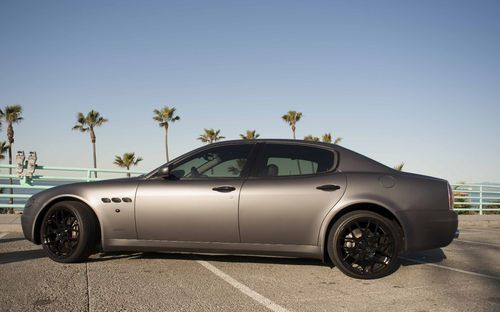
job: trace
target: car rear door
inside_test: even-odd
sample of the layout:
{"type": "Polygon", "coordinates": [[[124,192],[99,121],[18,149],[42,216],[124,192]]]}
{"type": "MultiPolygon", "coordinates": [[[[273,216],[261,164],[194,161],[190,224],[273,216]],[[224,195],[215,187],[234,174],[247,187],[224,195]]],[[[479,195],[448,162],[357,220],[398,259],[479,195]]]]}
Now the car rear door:
{"type": "Polygon", "coordinates": [[[243,182],[248,158],[255,144],[230,144],[206,149],[177,163],[172,166],[170,179],[166,179],[159,177],[146,180],[140,183],[136,196],[136,224],[138,239],[153,240],[204,242],[239,242],[238,217],[238,199],[243,182]]]}
{"type": "Polygon", "coordinates": [[[337,161],[335,151],[316,145],[302,144],[266,143],[261,146],[254,170],[243,186],[240,195],[239,214],[240,234],[242,243],[281,244],[307,245],[317,245],[320,227],[326,215],[342,197],[346,187],[346,178],[344,174],[333,171],[337,161]]]}

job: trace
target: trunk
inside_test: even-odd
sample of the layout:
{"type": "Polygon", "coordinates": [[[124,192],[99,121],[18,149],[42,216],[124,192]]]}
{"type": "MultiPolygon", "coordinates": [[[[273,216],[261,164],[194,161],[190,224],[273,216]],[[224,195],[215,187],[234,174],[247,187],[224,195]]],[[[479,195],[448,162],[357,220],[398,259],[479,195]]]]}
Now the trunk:
{"type": "MultiPolygon", "coordinates": [[[[131,176],[130,172],[127,172],[127,177],[131,177],[131,176]]],[[[127,171],[128,171],[131,169],[128,167],[126,167],[127,171]]]]}
{"type": "MultiPolygon", "coordinates": [[[[93,128],[90,128],[90,134],[93,147],[93,157],[94,169],[98,168],[97,167],[96,152],[96,137],[93,128]]],[[[94,171],[94,175],[96,179],[97,177],[97,171],[94,171]]]]}
{"type": "Polygon", "coordinates": [[[296,139],[295,131],[296,129],[295,125],[292,125],[292,129],[293,139],[296,139]]]}
{"type": "MultiPolygon", "coordinates": [[[[12,144],[10,144],[8,149],[9,165],[13,164],[12,163],[12,144]]],[[[14,213],[14,209],[13,208],[9,208],[7,209],[8,213],[14,213]]],[[[8,202],[9,204],[13,204],[13,199],[14,198],[10,197],[8,202]]],[[[9,178],[9,184],[12,186],[13,182],[13,178],[9,178]]],[[[12,194],[13,194],[13,189],[12,187],[9,189],[9,193],[12,194]]],[[[12,168],[9,168],[9,175],[12,175],[12,168]]],[[[10,142],[10,137],[9,140],[10,142]]]]}
{"type": "Polygon", "coordinates": [[[165,129],[165,141],[166,157],[166,161],[169,162],[168,147],[168,127],[166,124],[165,129]]]}
{"type": "MultiPolygon", "coordinates": [[[[95,142],[92,143],[93,147],[93,155],[94,169],[98,168],[97,167],[96,152],[96,146],[95,142]]],[[[94,171],[94,175],[96,179],[97,177],[97,171],[94,171]]]]}

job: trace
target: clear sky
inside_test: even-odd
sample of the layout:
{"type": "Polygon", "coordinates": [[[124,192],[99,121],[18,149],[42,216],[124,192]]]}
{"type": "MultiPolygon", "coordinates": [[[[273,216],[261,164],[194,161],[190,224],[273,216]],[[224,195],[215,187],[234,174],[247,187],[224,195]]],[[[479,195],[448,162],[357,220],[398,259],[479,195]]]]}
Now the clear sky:
{"type": "MultiPolygon", "coordinates": [[[[15,127],[16,135],[15,150],[37,150],[40,164],[88,167],[92,165],[90,136],[71,130],[79,111],[97,110],[111,121],[96,131],[99,167],[113,168],[113,156],[134,151],[145,159],[137,169],[149,170],[164,162],[163,130],[152,121],[152,110],[165,105],[176,107],[182,119],[170,127],[170,153],[174,157],[201,145],[196,139],[204,128],[219,128],[229,140],[248,129],[255,129],[265,138],[290,138],[290,129],[280,118],[288,109],[304,112],[297,131],[299,137],[309,134],[320,135],[326,132],[343,137],[342,145],[391,166],[405,160],[405,170],[446,178],[453,182],[500,182],[500,1],[460,1],[447,1],[83,1],[0,1],[0,106],[18,103],[24,107],[24,121],[15,127]]],[[[6,137],[4,125],[1,137],[6,137]]]]}

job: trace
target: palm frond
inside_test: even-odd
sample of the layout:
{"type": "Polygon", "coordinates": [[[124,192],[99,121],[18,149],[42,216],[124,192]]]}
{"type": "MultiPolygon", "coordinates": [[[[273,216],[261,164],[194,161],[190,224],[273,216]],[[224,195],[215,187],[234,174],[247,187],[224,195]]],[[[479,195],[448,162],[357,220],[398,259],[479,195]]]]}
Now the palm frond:
{"type": "Polygon", "coordinates": [[[401,163],[395,166],[394,165],[394,169],[398,171],[402,171],[403,168],[405,164],[406,163],[402,162],[401,163]]]}
{"type": "Polygon", "coordinates": [[[125,153],[121,156],[115,156],[114,164],[120,167],[127,168],[127,169],[131,167],[132,166],[136,166],[139,162],[143,160],[143,158],[141,157],[137,157],[136,159],[135,153],[131,152],[132,153],[125,153]]]}
{"type": "Polygon", "coordinates": [[[323,134],[322,138],[322,142],[329,143],[333,142],[332,141],[332,137],[331,133],[326,133],[324,134],[323,134]]]}
{"type": "Polygon", "coordinates": [[[168,127],[169,123],[172,123],[181,119],[180,118],[179,116],[175,115],[176,109],[175,107],[169,108],[171,107],[165,106],[160,109],[154,109],[153,111],[154,117],[153,115],[153,120],[158,122],[160,127],[168,127]]]}
{"type": "Polygon", "coordinates": [[[221,140],[225,138],[224,136],[220,135],[220,129],[216,130],[212,128],[208,129],[204,129],[204,133],[201,134],[197,139],[204,143],[212,143],[221,140]]]}
{"type": "Polygon", "coordinates": [[[90,128],[94,128],[100,126],[109,121],[108,119],[101,116],[100,113],[94,110],[92,110],[86,115],[85,115],[81,112],[77,113],[77,118],[76,116],[77,121],[75,125],[72,129],[74,130],[78,130],[82,132],[86,132],[90,130],[90,128]]]}
{"type": "Polygon", "coordinates": [[[5,120],[7,122],[10,124],[14,123],[18,123],[23,120],[22,114],[23,110],[21,105],[17,104],[13,105],[10,105],[5,107],[1,114],[5,120]]]}
{"type": "Polygon", "coordinates": [[[317,142],[320,140],[319,137],[317,137],[312,135],[308,135],[304,137],[304,140],[308,141],[312,141],[317,142]]]}
{"type": "Polygon", "coordinates": [[[246,133],[244,134],[240,134],[240,138],[246,140],[250,140],[258,138],[260,135],[256,133],[256,130],[246,130],[246,133]]]}
{"type": "Polygon", "coordinates": [[[282,116],[282,120],[288,123],[292,126],[293,125],[301,119],[303,113],[294,111],[289,111],[284,115],[282,116]]]}
{"type": "Polygon", "coordinates": [[[9,149],[9,145],[8,142],[5,141],[1,141],[0,144],[0,160],[6,159],[5,158],[5,154],[8,150],[9,149]]]}

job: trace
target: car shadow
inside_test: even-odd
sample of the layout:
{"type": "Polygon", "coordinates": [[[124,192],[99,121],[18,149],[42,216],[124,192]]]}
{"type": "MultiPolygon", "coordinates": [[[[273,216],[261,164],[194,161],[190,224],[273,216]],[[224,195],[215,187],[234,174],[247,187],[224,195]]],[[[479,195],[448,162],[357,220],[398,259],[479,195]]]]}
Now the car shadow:
{"type": "Polygon", "coordinates": [[[433,249],[424,251],[408,253],[401,255],[399,259],[401,265],[406,266],[421,265],[423,264],[419,262],[432,263],[437,263],[441,262],[447,258],[444,251],[440,248],[433,249]]]}
{"type": "Polygon", "coordinates": [[[0,253],[0,265],[17,262],[19,262],[37,259],[46,257],[46,256],[45,252],[41,249],[36,249],[34,250],[26,250],[16,251],[4,253],[0,253]]]}
{"type": "MultiPolygon", "coordinates": [[[[89,258],[88,262],[97,262],[124,259],[130,260],[153,259],[175,260],[220,262],[241,263],[266,264],[287,265],[315,266],[320,267],[334,268],[334,264],[329,261],[325,262],[316,259],[298,258],[276,257],[271,256],[235,255],[203,254],[171,252],[107,252],[89,258]]],[[[405,266],[424,265],[420,262],[433,263],[438,263],[447,258],[442,249],[433,249],[427,251],[408,253],[400,256],[398,264],[387,275],[395,274],[401,266],[405,266]]]]}
{"type": "Polygon", "coordinates": [[[329,263],[325,263],[320,260],[313,259],[264,256],[255,256],[229,255],[207,254],[203,254],[167,252],[108,252],[89,258],[88,262],[97,262],[121,259],[137,260],[142,259],[154,259],[177,260],[197,261],[195,260],[221,262],[244,263],[272,264],[293,265],[312,265],[329,267],[333,267],[333,264],[329,263]]]}
{"type": "Polygon", "coordinates": [[[0,244],[5,243],[20,241],[27,240],[23,237],[16,237],[12,238],[4,238],[0,239],[0,244]]]}

